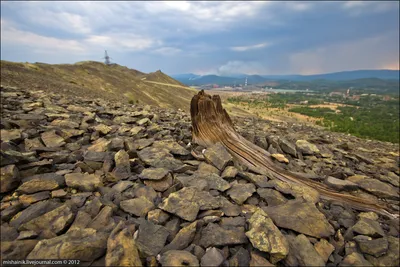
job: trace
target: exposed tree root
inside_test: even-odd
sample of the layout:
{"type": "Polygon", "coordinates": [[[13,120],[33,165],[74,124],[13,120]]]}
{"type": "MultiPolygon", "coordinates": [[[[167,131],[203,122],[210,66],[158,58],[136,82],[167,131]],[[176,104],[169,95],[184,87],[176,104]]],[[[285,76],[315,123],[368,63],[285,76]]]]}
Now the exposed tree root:
{"type": "Polygon", "coordinates": [[[286,182],[298,184],[309,187],[319,192],[321,198],[323,199],[345,203],[358,210],[373,211],[384,216],[391,218],[399,218],[398,212],[393,211],[386,203],[381,201],[377,202],[343,193],[340,193],[319,182],[305,178],[299,175],[283,169],[275,164],[270,157],[270,153],[250,142],[236,132],[229,116],[222,106],[220,97],[216,95],[211,96],[207,94],[202,90],[192,98],[190,107],[192,124],[192,142],[205,147],[208,147],[220,141],[224,146],[238,161],[246,166],[251,170],[286,182]]]}

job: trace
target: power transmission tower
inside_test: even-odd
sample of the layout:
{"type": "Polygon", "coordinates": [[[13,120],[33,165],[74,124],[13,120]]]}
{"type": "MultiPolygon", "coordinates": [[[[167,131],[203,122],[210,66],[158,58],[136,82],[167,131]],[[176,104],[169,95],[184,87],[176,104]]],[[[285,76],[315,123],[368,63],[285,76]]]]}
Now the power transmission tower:
{"type": "Polygon", "coordinates": [[[111,63],[110,59],[112,59],[108,56],[107,51],[106,49],[105,51],[105,55],[104,60],[105,58],[105,63],[106,65],[110,65],[111,63]]]}

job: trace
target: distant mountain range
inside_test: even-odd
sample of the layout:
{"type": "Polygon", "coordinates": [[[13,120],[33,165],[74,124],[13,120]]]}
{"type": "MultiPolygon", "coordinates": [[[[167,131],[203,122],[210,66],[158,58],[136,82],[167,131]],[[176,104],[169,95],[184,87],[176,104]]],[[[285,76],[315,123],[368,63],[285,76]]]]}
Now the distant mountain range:
{"type": "Polygon", "coordinates": [[[345,81],[350,80],[374,78],[386,80],[400,80],[400,70],[356,70],[354,71],[345,71],[332,73],[309,75],[255,75],[237,74],[228,76],[208,75],[198,75],[190,73],[185,74],[169,75],[173,78],[187,85],[195,85],[214,84],[223,85],[244,84],[246,76],[248,84],[257,84],[269,81],[277,80],[300,81],[329,80],[330,81],[345,81]]]}

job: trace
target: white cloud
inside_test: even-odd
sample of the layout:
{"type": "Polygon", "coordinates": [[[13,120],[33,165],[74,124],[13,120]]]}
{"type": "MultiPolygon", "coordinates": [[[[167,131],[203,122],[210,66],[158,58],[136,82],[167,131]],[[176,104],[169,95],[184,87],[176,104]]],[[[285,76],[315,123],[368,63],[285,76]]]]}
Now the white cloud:
{"type": "Polygon", "coordinates": [[[81,39],[65,39],[46,36],[41,35],[26,31],[16,29],[7,20],[1,19],[1,29],[2,45],[10,45],[29,48],[39,53],[47,53],[51,54],[58,53],[68,53],[78,55],[91,55],[107,49],[112,49],[125,52],[129,51],[134,52],[139,51],[161,45],[161,41],[142,36],[127,33],[125,34],[118,33],[114,34],[96,35],[89,35],[81,39]]]}
{"type": "Polygon", "coordinates": [[[250,74],[248,75],[257,74],[265,74],[269,71],[267,67],[259,62],[251,61],[230,61],[225,64],[219,67],[218,68],[216,72],[218,75],[241,74],[250,74]]]}
{"type": "Polygon", "coordinates": [[[265,42],[266,43],[255,44],[257,45],[241,46],[232,47],[230,48],[232,51],[236,51],[241,52],[251,50],[263,48],[271,45],[271,43],[265,42]]]}
{"type": "Polygon", "coordinates": [[[73,40],[68,40],[60,39],[52,37],[43,36],[33,33],[19,30],[9,26],[9,23],[4,20],[2,20],[1,40],[2,44],[15,45],[21,45],[33,49],[37,51],[65,51],[73,53],[82,53],[87,52],[85,48],[80,42],[73,40]]]}
{"type": "Polygon", "coordinates": [[[92,31],[90,24],[87,18],[80,15],[67,12],[55,12],[48,10],[43,10],[39,16],[32,17],[34,16],[27,17],[29,22],[42,26],[46,27],[60,30],[71,33],[86,34],[90,34],[92,31]]]}
{"type": "Polygon", "coordinates": [[[295,1],[290,1],[292,2],[287,2],[285,3],[288,8],[293,10],[295,11],[299,11],[299,12],[303,11],[310,10],[315,3],[311,2],[295,1]]]}
{"type": "Polygon", "coordinates": [[[97,46],[110,47],[121,50],[136,51],[147,49],[159,44],[159,41],[146,37],[128,33],[126,34],[118,34],[96,35],[92,35],[83,40],[83,42],[88,44],[92,46],[97,46]]]}
{"type": "Polygon", "coordinates": [[[177,48],[171,47],[162,47],[157,49],[156,49],[152,52],[154,53],[166,56],[170,56],[175,55],[181,52],[182,50],[177,48]]]}
{"type": "Polygon", "coordinates": [[[342,9],[344,9],[349,15],[354,16],[358,16],[362,15],[366,13],[380,13],[385,12],[391,10],[399,9],[399,2],[397,1],[347,1],[342,4],[342,9]]]}

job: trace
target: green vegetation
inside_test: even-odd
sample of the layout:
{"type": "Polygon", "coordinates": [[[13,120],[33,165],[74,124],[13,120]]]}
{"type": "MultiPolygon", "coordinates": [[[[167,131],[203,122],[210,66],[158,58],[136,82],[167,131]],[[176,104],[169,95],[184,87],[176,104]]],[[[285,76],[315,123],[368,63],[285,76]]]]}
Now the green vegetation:
{"type": "Polygon", "coordinates": [[[324,101],[321,99],[316,98],[310,99],[309,94],[299,93],[278,93],[276,94],[272,94],[265,96],[264,94],[262,97],[258,96],[242,97],[244,96],[238,97],[231,97],[227,99],[229,103],[237,104],[241,103],[245,103],[251,107],[278,108],[282,109],[288,106],[286,104],[298,104],[307,100],[307,104],[311,105],[322,104],[324,101]]]}
{"type": "Polygon", "coordinates": [[[292,107],[287,111],[297,113],[316,118],[321,118],[316,123],[325,127],[332,131],[348,133],[358,137],[367,138],[396,143],[399,143],[399,98],[385,99],[382,95],[368,94],[359,96],[359,98],[345,97],[341,95],[330,95],[326,93],[306,93],[298,92],[296,93],[282,93],[263,95],[258,95],[252,94],[228,98],[228,102],[235,104],[244,104],[248,107],[265,108],[273,108],[286,109],[290,103],[292,107]],[[323,104],[325,103],[335,103],[345,105],[336,107],[333,104],[332,108],[322,107],[310,107],[313,105],[323,104]]]}

